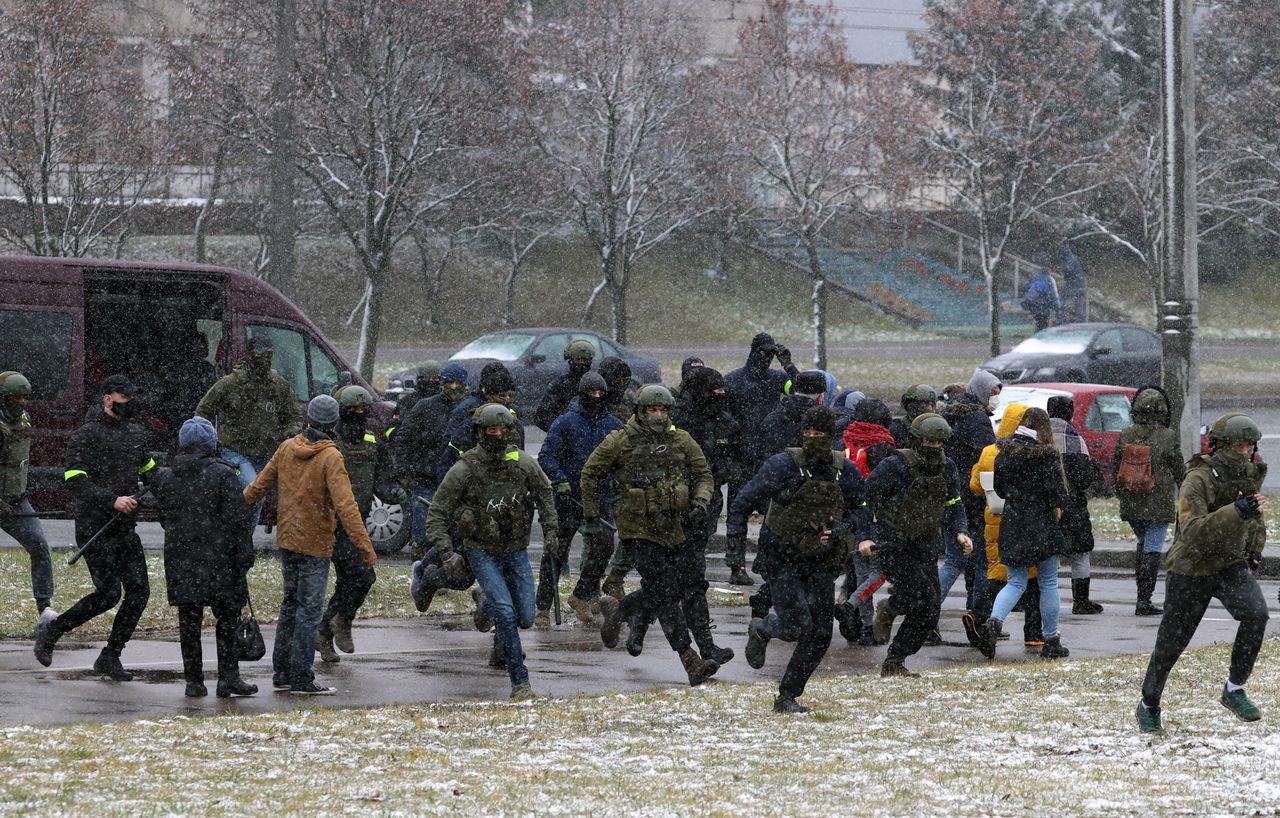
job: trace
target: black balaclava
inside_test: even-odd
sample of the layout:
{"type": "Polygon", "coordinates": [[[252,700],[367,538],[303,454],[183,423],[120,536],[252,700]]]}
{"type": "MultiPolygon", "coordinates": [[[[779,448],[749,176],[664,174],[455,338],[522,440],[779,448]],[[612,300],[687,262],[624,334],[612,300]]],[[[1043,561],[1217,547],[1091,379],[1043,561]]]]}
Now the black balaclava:
{"type": "Polygon", "coordinates": [[[853,408],[853,421],[875,424],[887,429],[892,422],[892,414],[888,407],[883,401],[873,398],[868,398],[861,401],[853,408]]]}
{"type": "Polygon", "coordinates": [[[597,371],[605,380],[608,387],[610,402],[619,403],[624,397],[631,378],[631,370],[625,361],[613,356],[603,358],[597,371]]]}
{"type": "Polygon", "coordinates": [[[704,362],[701,358],[694,356],[690,356],[683,361],[681,367],[681,390],[687,384],[692,373],[705,366],[704,362]]]}
{"type": "Polygon", "coordinates": [[[747,368],[761,374],[768,369],[776,351],[776,343],[770,334],[762,332],[756,335],[752,341],[747,363],[747,368]]]}
{"type": "Polygon", "coordinates": [[[354,443],[362,441],[366,431],[367,419],[366,409],[361,408],[349,407],[341,410],[338,431],[343,440],[354,443]]]}
{"type": "Polygon", "coordinates": [[[832,445],[835,433],[835,423],[834,414],[826,406],[816,405],[806,410],[802,418],[802,429],[823,432],[821,437],[802,436],[801,444],[807,461],[814,464],[822,462],[821,458],[831,458],[832,445]]]}
{"type": "Polygon", "coordinates": [[[490,435],[485,432],[483,428],[478,428],[477,433],[479,444],[483,451],[493,454],[499,454],[505,451],[510,444],[510,435],[506,434],[498,435],[490,435]]]}
{"type": "Polygon", "coordinates": [[[723,390],[725,386],[724,378],[717,370],[704,366],[693,370],[688,377],[685,394],[698,413],[706,417],[716,417],[723,410],[724,395],[716,394],[716,390],[723,390]]]}
{"type": "Polygon", "coordinates": [[[580,378],[578,390],[579,401],[586,415],[593,418],[599,418],[606,413],[608,406],[608,386],[603,377],[597,373],[587,372],[580,378]],[[606,394],[599,397],[591,397],[588,392],[597,390],[602,391],[606,394]]]}

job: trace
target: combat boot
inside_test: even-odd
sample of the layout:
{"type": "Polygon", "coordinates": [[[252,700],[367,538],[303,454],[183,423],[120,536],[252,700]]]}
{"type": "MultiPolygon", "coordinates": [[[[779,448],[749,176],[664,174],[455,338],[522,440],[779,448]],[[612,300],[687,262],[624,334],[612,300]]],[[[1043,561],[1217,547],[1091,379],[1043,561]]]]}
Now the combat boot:
{"type": "Polygon", "coordinates": [[[1093,615],[1100,614],[1103,610],[1103,606],[1090,600],[1090,579],[1072,579],[1072,594],[1073,598],[1072,613],[1078,615],[1093,615]]]}
{"type": "Polygon", "coordinates": [[[753,586],[756,584],[743,566],[735,566],[731,568],[731,574],[729,580],[729,584],[739,586],[753,586]]]}
{"type": "Polygon", "coordinates": [[[117,655],[110,654],[104,649],[92,667],[95,672],[107,677],[113,681],[125,682],[133,680],[133,675],[123,667],[117,655]]]}
{"type": "Polygon", "coordinates": [[[699,686],[714,675],[719,670],[719,665],[715,661],[704,660],[691,645],[680,654],[681,662],[687,674],[690,686],[699,686]]]}
{"type": "Polygon", "coordinates": [[[203,681],[186,681],[184,695],[190,698],[196,698],[208,696],[208,690],[203,681]]]}
{"type": "Polygon", "coordinates": [[[594,618],[590,602],[579,598],[571,594],[566,601],[568,606],[577,616],[581,622],[588,625],[593,624],[594,618]]]}
{"type": "Polygon", "coordinates": [[[628,617],[628,633],[625,643],[628,653],[634,657],[641,655],[647,630],[649,624],[642,612],[637,612],[628,617]]]}
{"type": "Polygon", "coordinates": [[[516,701],[526,701],[538,698],[527,681],[513,686],[510,695],[510,699],[516,701]]]}
{"type": "Polygon", "coordinates": [[[219,678],[216,690],[216,696],[220,698],[230,698],[252,696],[258,692],[257,685],[244,681],[239,675],[225,679],[219,678]]]}
{"type": "Polygon", "coordinates": [[[1135,607],[1135,616],[1161,616],[1163,612],[1162,608],[1153,604],[1151,598],[1157,584],[1159,567],[1162,556],[1159,552],[1142,552],[1139,556],[1136,569],[1137,601],[1135,607]]]}
{"type": "Polygon", "coordinates": [[[994,658],[996,650],[996,646],[1002,626],[1002,621],[990,617],[982,628],[981,639],[979,649],[985,658],[990,659],[994,658]]]}
{"type": "Polygon", "coordinates": [[[352,623],[339,614],[335,614],[328,622],[336,647],[343,652],[350,654],[355,651],[351,627],[352,623]]]}
{"type": "Polygon", "coordinates": [[[775,700],[773,706],[773,712],[781,714],[802,714],[810,712],[810,708],[800,704],[792,697],[780,694],[775,700]]]}
{"type": "Polygon", "coordinates": [[[625,596],[625,574],[612,570],[603,582],[601,587],[602,593],[620,600],[625,596]]]}
{"type": "Polygon", "coordinates": [[[919,678],[920,674],[906,668],[904,662],[904,658],[891,655],[887,656],[882,666],[880,675],[883,677],[896,677],[919,678]]]}
{"type": "Polygon", "coordinates": [[[1069,650],[1061,644],[1061,640],[1059,635],[1054,635],[1045,637],[1041,652],[1042,658],[1051,659],[1065,658],[1069,656],[1069,650]]]}
{"type": "Polygon", "coordinates": [[[327,628],[326,623],[322,623],[317,633],[315,643],[315,648],[323,662],[328,663],[336,663],[340,662],[340,657],[333,647],[333,635],[327,628]]]}
{"type": "Polygon", "coordinates": [[[612,649],[616,647],[622,623],[619,611],[621,602],[616,598],[610,596],[604,598],[601,603],[603,619],[600,629],[601,640],[605,647],[612,649]]]}

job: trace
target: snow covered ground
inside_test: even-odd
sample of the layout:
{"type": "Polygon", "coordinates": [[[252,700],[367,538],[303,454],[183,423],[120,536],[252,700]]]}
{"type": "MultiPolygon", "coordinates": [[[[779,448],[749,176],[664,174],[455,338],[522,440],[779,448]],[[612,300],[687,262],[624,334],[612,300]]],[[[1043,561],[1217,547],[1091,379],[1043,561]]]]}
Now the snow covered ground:
{"type": "Polygon", "coordinates": [[[179,717],[119,724],[0,729],[0,814],[79,815],[655,815],[1275,815],[1280,808],[1280,731],[1276,727],[1280,666],[1275,638],[1267,641],[1249,690],[1265,714],[1261,723],[1241,724],[1217,702],[1230,647],[1220,646],[1189,652],[1173,673],[1164,702],[1168,734],[1154,738],[1137,733],[1132,716],[1145,656],[1025,665],[994,664],[925,673],[924,678],[832,677],[813,682],[805,699],[815,710],[808,716],[781,717],[770,713],[774,684],[710,684],[702,688],[512,704],[504,701],[353,710],[301,710],[261,716],[179,717]]]}

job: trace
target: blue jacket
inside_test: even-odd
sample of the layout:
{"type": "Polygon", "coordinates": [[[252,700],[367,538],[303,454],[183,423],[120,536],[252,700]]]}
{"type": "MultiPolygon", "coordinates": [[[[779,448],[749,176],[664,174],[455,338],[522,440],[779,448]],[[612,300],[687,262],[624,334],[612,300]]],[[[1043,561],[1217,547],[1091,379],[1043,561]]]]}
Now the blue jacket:
{"type": "Polygon", "coordinates": [[[790,447],[800,447],[802,440],[803,414],[816,404],[808,398],[798,395],[788,395],[782,399],[768,415],[752,439],[752,452],[755,463],[759,464],[790,447]]]}
{"type": "MultiPolygon", "coordinates": [[[[867,478],[865,488],[866,501],[872,513],[885,506],[900,504],[904,494],[911,482],[908,466],[900,454],[894,454],[881,461],[867,478]]],[[[968,534],[968,526],[964,503],[959,499],[963,496],[958,470],[954,462],[947,457],[944,469],[948,501],[948,512],[944,519],[945,534],[952,539],[960,533],[968,534]]],[[[872,526],[873,538],[877,543],[923,547],[934,551],[941,545],[933,538],[916,542],[902,542],[896,533],[880,520],[872,526]]]]}
{"type": "MultiPolygon", "coordinates": [[[[748,483],[735,496],[727,518],[727,534],[731,537],[745,536],[747,531],[747,517],[753,512],[767,513],[771,500],[786,504],[807,479],[790,454],[785,451],[768,458],[748,483]]],[[[847,536],[855,531],[859,539],[868,535],[870,528],[870,519],[864,496],[864,483],[856,465],[846,460],[837,480],[843,495],[845,516],[835,527],[833,536],[847,536]]],[[[754,569],[766,578],[782,564],[802,564],[815,562],[798,555],[765,525],[761,529],[754,569]]],[[[833,465],[829,461],[812,467],[813,474],[830,478],[833,465]]],[[[840,561],[835,560],[828,566],[838,571],[840,561]]]]}
{"type": "MultiPolygon", "coordinates": [[[[437,485],[461,455],[476,445],[476,440],[472,423],[472,415],[477,408],[489,402],[478,390],[466,396],[453,410],[449,417],[444,436],[445,444],[436,467],[437,485]]],[[[523,425],[517,418],[516,427],[518,438],[518,448],[524,450],[525,438],[523,425]]]]}
{"type": "Polygon", "coordinates": [[[616,416],[606,410],[600,417],[591,417],[583,410],[580,401],[574,398],[568,411],[553,421],[536,459],[553,485],[566,481],[572,484],[572,495],[576,500],[581,497],[579,481],[582,469],[588,458],[610,432],[622,428],[622,423],[616,416]]]}

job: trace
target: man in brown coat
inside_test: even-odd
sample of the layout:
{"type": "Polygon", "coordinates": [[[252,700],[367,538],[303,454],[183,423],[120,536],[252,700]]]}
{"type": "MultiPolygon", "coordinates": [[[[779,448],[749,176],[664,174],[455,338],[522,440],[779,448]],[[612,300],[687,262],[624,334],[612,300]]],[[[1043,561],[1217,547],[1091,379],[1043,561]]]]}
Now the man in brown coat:
{"type": "Polygon", "coordinates": [[[331,438],[339,418],[339,403],[329,395],[313,397],[307,408],[308,426],[302,433],[283,442],[257,477],[244,491],[245,503],[251,506],[261,500],[272,487],[278,485],[277,542],[280,549],[284,588],[273,653],[273,688],[301,695],[332,695],[334,689],[315,684],[312,668],[315,649],[315,635],[324,607],[329,565],[335,544],[335,516],[370,567],[378,560],[354,497],[342,455],[331,438]]]}

